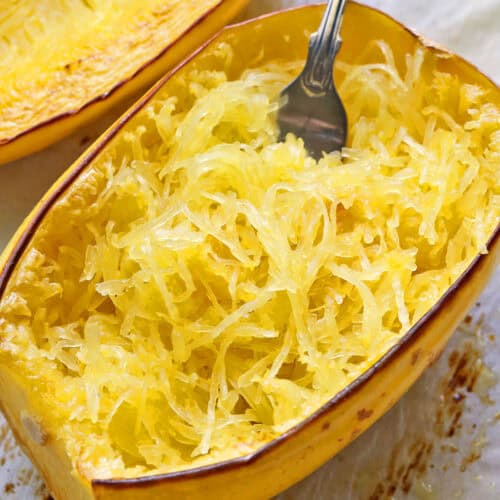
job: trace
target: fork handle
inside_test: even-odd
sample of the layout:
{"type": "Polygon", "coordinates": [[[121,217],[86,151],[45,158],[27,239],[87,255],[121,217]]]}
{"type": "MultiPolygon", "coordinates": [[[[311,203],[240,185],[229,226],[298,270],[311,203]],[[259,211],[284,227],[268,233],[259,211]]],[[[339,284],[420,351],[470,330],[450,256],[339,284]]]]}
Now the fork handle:
{"type": "Polygon", "coordinates": [[[315,94],[322,93],[333,84],[333,66],[336,55],[341,45],[342,41],[339,34],[344,11],[347,0],[329,0],[322,20],[318,31],[311,36],[306,64],[302,76],[302,81],[307,90],[315,94]]]}

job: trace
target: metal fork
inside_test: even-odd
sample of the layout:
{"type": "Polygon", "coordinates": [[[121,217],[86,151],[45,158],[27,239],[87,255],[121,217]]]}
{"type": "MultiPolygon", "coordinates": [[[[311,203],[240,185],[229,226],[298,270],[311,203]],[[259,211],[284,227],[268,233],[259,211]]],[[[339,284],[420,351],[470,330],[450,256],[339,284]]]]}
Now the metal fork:
{"type": "Polygon", "coordinates": [[[301,74],[280,93],[280,106],[277,116],[279,131],[279,140],[284,141],[288,133],[292,133],[296,136],[302,138],[309,154],[316,159],[320,159],[323,153],[339,150],[345,145],[347,134],[347,116],[343,105],[335,87],[333,76],[333,69],[334,61],[342,42],[339,34],[342,18],[347,0],[329,0],[328,4],[319,28],[310,38],[308,54],[305,66],[301,74]]]}

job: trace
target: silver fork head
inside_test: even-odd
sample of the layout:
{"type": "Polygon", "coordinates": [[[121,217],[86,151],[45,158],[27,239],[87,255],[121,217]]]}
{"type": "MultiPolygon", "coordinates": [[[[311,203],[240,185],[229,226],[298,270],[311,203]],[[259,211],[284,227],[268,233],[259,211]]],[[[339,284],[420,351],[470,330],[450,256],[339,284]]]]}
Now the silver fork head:
{"type": "Polygon", "coordinates": [[[311,94],[303,83],[301,76],[288,86],[280,95],[281,103],[278,113],[279,141],[284,141],[287,134],[291,133],[302,139],[309,154],[316,159],[320,159],[323,153],[339,150],[345,145],[347,137],[347,118],[345,110],[340,98],[333,85],[322,94],[311,94]]]}
{"type": "Polygon", "coordinates": [[[333,68],[334,60],[341,44],[339,32],[346,0],[329,0],[319,31],[311,36],[307,60],[303,71],[294,81],[280,93],[280,106],[277,117],[279,132],[279,140],[284,141],[287,134],[291,133],[303,139],[305,147],[310,155],[316,159],[321,158],[322,154],[341,149],[345,144],[347,137],[347,118],[344,106],[335,88],[333,76],[333,68]]]}

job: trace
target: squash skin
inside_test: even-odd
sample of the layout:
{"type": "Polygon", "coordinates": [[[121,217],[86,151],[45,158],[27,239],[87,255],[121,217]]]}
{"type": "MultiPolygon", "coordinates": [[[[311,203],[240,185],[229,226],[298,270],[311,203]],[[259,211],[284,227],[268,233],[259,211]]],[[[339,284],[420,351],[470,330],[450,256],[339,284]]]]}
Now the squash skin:
{"type": "MultiPolygon", "coordinates": [[[[366,373],[302,423],[251,455],[212,466],[154,477],[125,480],[95,480],[90,483],[67,468],[68,461],[60,448],[49,440],[42,445],[35,443],[18,416],[24,411],[43,416],[43,408],[30,408],[29,388],[23,386],[0,365],[0,384],[11,389],[2,393],[1,404],[20,441],[42,471],[55,498],[121,498],[125,499],[158,498],[268,498],[309,474],[350,442],[390,408],[444,348],[454,329],[478,296],[495,267],[500,250],[500,231],[498,227],[490,239],[489,254],[479,256],[441,301],[388,353],[366,373]]],[[[266,50],[265,57],[270,59],[286,52],[290,58],[305,55],[306,39],[300,27],[315,28],[321,14],[321,7],[304,7],[227,29],[215,39],[228,41],[240,48],[256,45],[247,57],[252,58],[261,46],[253,41],[257,33],[266,50]],[[290,48],[282,49],[276,33],[291,34],[290,48]]],[[[78,175],[120,130],[168,81],[166,77],[92,146],[55,184],[18,231],[0,260],[0,294],[4,288],[12,269],[45,213],[78,175]]],[[[400,57],[420,43],[416,36],[386,16],[366,7],[352,4],[346,13],[344,50],[357,51],[377,33],[384,33],[384,38],[397,48],[400,57]]],[[[436,48],[431,48],[444,68],[492,90],[494,102],[500,102],[500,92],[498,87],[458,57],[436,48]]],[[[234,64],[244,66],[248,61],[242,58],[234,64]]],[[[185,62],[187,68],[197,58],[185,62]]]]}
{"type": "MultiPolygon", "coordinates": [[[[0,165],[23,157],[43,149],[71,134],[84,125],[92,122],[112,108],[144,90],[164,75],[189,54],[230,21],[246,6],[249,0],[203,0],[207,7],[201,17],[195,17],[186,25],[186,29],[175,38],[167,41],[166,45],[159,47],[147,57],[138,60],[132,75],[116,74],[114,79],[110,77],[104,92],[88,92],[92,97],[84,102],[71,98],[71,88],[62,90],[58,88],[50,93],[57,94],[56,101],[62,102],[56,113],[48,115],[42,113],[39,118],[37,109],[29,111],[34,115],[31,122],[21,130],[13,130],[12,134],[0,132],[0,165]]],[[[20,103],[29,109],[31,103],[20,103]]],[[[0,120],[6,120],[0,111],[0,120]]],[[[175,9],[168,15],[175,15],[175,9]]]]}

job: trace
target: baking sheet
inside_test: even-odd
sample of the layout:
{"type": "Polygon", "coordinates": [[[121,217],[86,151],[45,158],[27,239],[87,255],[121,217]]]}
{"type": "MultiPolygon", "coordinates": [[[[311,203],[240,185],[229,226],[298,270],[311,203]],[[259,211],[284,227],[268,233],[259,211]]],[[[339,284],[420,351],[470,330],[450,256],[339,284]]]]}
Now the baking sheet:
{"type": "MultiPolygon", "coordinates": [[[[280,500],[332,499],[337,500],[372,500],[388,498],[418,500],[446,500],[454,498],[491,500],[500,499],[500,386],[497,375],[500,371],[500,270],[497,271],[488,287],[465,321],[459,328],[445,352],[396,406],[351,445],[315,473],[279,496],[280,500]]],[[[500,0],[484,0],[472,2],[453,0],[373,0],[364,2],[386,11],[409,26],[468,58],[496,81],[500,83],[500,0]]],[[[103,119],[44,151],[0,168],[0,251],[39,198],[63,171],[127,106],[122,106],[103,119]]],[[[9,429],[0,414],[0,499],[46,499],[48,494],[38,473],[17,446],[9,429]]],[[[315,2],[284,0],[252,0],[242,18],[289,6],[315,2]]]]}

